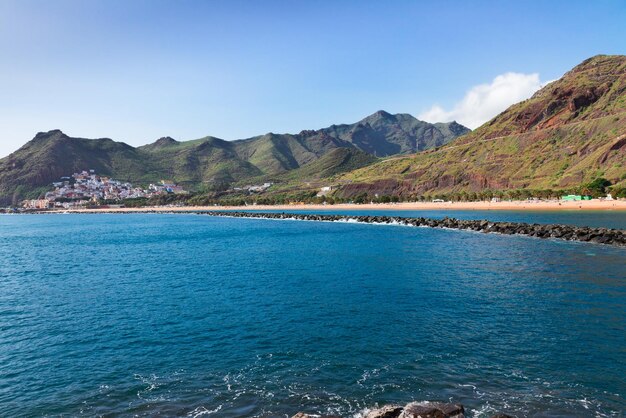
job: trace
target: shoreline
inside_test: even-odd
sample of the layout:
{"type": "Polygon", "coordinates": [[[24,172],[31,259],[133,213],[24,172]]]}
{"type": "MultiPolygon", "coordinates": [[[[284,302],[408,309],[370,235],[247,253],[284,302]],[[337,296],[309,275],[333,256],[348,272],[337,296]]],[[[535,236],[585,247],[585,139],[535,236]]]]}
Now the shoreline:
{"type": "Polygon", "coordinates": [[[226,210],[233,211],[338,211],[346,210],[415,211],[457,210],[462,211],[562,211],[626,211],[626,200],[592,200],[588,201],[527,201],[483,202],[443,202],[439,203],[427,202],[348,204],[336,204],[332,205],[314,204],[292,205],[261,205],[239,206],[174,206],[126,207],[119,208],[113,207],[90,209],[57,209],[46,211],[41,211],[42,213],[61,212],[79,213],[118,212],[129,213],[160,212],[188,212],[226,210]]]}

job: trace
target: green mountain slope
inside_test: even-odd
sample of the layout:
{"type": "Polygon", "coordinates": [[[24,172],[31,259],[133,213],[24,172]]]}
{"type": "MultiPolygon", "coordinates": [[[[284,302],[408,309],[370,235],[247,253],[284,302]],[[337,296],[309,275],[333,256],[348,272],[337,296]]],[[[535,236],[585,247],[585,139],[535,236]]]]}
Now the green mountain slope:
{"type": "Polygon", "coordinates": [[[0,161],[0,203],[15,203],[25,197],[35,197],[44,189],[48,189],[50,182],[55,181],[74,172],[85,169],[94,169],[104,175],[114,175],[121,180],[127,180],[132,179],[140,181],[144,178],[143,174],[151,168],[150,164],[145,161],[137,150],[130,146],[107,139],[96,139],[70,138],[57,129],[49,132],[37,134],[34,139],[19,150],[0,161]]]}
{"type": "Polygon", "coordinates": [[[352,148],[336,148],[331,150],[319,158],[307,164],[278,176],[269,176],[264,179],[281,183],[290,183],[295,184],[329,178],[336,175],[352,171],[369,165],[379,160],[376,157],[359,150],[352,148]]]}
{"type": "Polygon", "coordinates": [[[147,165],[151,164],[160,168],[164,176],[175,181],[188,188],[194,188],[200,184],[209,182],[213,184],[228,184],[243,178],[261,175],[262,171],[253,164],[240,158],[232,142],[213,137],[206,137],[197,140],[185,142],[179,142],[169,138],[161,138],[152,144],[137,148],[147,165]]]}
{"type": "Polygon", "coordinates": [[[562,189],[586,183],[598,177],[605,177],[614,184],[623,183],[626,176],[626,56],[596,56],[581,63],[561,78],[538,91],[532,98],[512,106],[493,119],[467,135],[461,137],[440,148],[404,157],[391,158],[346,174],[342,178],[346,185],[341,192],[347,197],[362,193],[376,193],[418,195],[431,192],[478,191],[488,189],[562,189]]]}
{"type": "Polygon", "coordinates": [[[136,148],[110,139],[72,138],[57,130],[39,134],[19,150],[0,160],[0,205],[15,204],[25,198],[36,197],[49,188],[52,182],[80,170],[93,169],[101,174],[138,184],[145,184],[169,178],[191,190],[222,189],[234,183],[255,179],[274,177],[299,169],[315,162],[332,151],[343,148],[356,152],[332,154],[321,162],[321,166],[310,165],[307,172],[295,173],[290,179],[300,178],[315,167],[322,171],[312,177],[318,177],[323,173],[337,173],[363,166],[362,162],[372,163],[376,158],[366,158],[362,154],[383,155],[411,152],[443,144],[469,130],[455,123],[434,125],[419,121],[409,115],[393,115],[380,111],[355,124],[334,126],[316,131],[303,131],[298,134],[267,134],[243,140],[229,141],[213,137],[206,137],[191,141],[179,142],[169,137],[161,138],[154,143],[136,148]],[[341,166],[332,168],[333,161],[341,166]],[[337,158],[340,154],[347,159],[337,158]]]}

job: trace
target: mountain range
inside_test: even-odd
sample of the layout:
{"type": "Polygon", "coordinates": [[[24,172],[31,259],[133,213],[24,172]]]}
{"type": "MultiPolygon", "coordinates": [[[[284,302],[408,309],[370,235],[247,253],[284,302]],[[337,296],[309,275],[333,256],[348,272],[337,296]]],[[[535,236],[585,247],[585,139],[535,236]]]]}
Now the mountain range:
{"type": "Polygon", "coordinates": [[[349,199],[357,195],[420,196],[436,193],[464,193],[491,190],[569,190],[597,179],[605,179],[615,186],[626,188],[626,55],[598,55],[582,62],[559,79],[543,87],[530,98],[512,106],[472,132],[455,122],[431,124],[405,114],[391,114],[379,111],[354,124],[334,125],[324,129],[303,131],[297,134],[268,134],[230,142],[212,136],[182,143],[166,136],[151,144],[136,148],[110,139],[71,138],[58,130],[41,133],[17,151],[0,161],[0,204],[14,204],[26,197],[36,196],[49,188],[51,182],[79,170],[90,169],[117,179],[142,185],[168,178],[199,193],[226,189],[237,184],[270,181],[276,184],[265,193],[307,193],[310,197],[322,185],[334,185],[334,197],[349,199]]]}
{"type": "Polygon", "coordinates": [[[191,190],[209,190],[226,188],[233,183],[276,176],[296,170],[304,174],[317,176],[355,169],[372,163],[380,157],[417,152],[441,146],[470,130],[455,122],[433,124],[421,121],[407,114],[390,114],[384,111],[379,111],[356,123],[337,125],[318,130],[306,130],[296,134],[267,134],[241,140],[229,141],[210,136],[190,141],[180,142],[170,137],[164,137],[148,145],[135,147],[106,138],[92,139],[70,137],[59,130],[41,132],[17,151],[0,160],[0,204],[16,204],[22,199],[36,196],[49,189],[52,182],[77,171],[93,168],[97,173],[137,184],[146,184],[168,178],[191,190]]]}

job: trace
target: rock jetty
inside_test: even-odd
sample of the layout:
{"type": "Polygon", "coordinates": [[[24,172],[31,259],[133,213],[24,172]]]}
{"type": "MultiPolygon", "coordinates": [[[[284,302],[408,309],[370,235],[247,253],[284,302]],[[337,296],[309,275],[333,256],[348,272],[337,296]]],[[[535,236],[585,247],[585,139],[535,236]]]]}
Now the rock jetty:
{"type": "Polygon", "coordinates": [[[401,217],[370,215],[363,215],[359,216],[347,215],[280,213],[229,211],[207,211],[198,213],[203,215],[242,218],[252,218],[336,222],[353,222],[375,224],[396,224],[406,226],[440,228],[475,231],[486,233],[494,233],[510,235],[519,235],[547,239],[551,238],[572,241],[589,242],[617,246],[626,246],[626,230],[603,228],[597,228],[558,224],[533,224],[513,222],[495,222],[484,220],[463,220],[445,217],[441,219],[436,219],[420,217],[401,217]]]}
{"type": "MultiPolygon", "coordinates": [[[[364,418],[465,418],[465,409],[461,404],[425,401],[423,402],[412,402],[405,405],[386,405],[382,407],[369,410],[364,413],[364,418]]],[[[312,418],[316,417],[327,418],[342,418],[337,415],[311,415],[301,412],[299,412],[291,418],[312,418]]],[[[496,414],[490,418],[514,418],[505,414],[496,414]]]]}

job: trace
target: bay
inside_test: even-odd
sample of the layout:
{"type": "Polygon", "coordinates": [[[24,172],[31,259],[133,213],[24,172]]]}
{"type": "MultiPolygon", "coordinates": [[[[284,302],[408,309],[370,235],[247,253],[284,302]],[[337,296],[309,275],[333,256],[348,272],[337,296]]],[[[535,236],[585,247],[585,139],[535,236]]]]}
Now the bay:
{"type": "MultiPolygon", "coordinates": [[[[287,416],[299,411],[353,415],[377,404],[415,400],[450,400],[463,403],[475,418],[501,411],[521,416],[622,416],[625,410],[626,340],[626,250],[601,245],[457,231],[360,224],[217,218],[195,215],[41,215],[0,217],[0,416],[186,415],[191,416],[287,416]]],[[[401,213],[407,216],[454,216],[530,222],[555,222],[624,228],[623,213],[472,213],[401,213]]]]}

